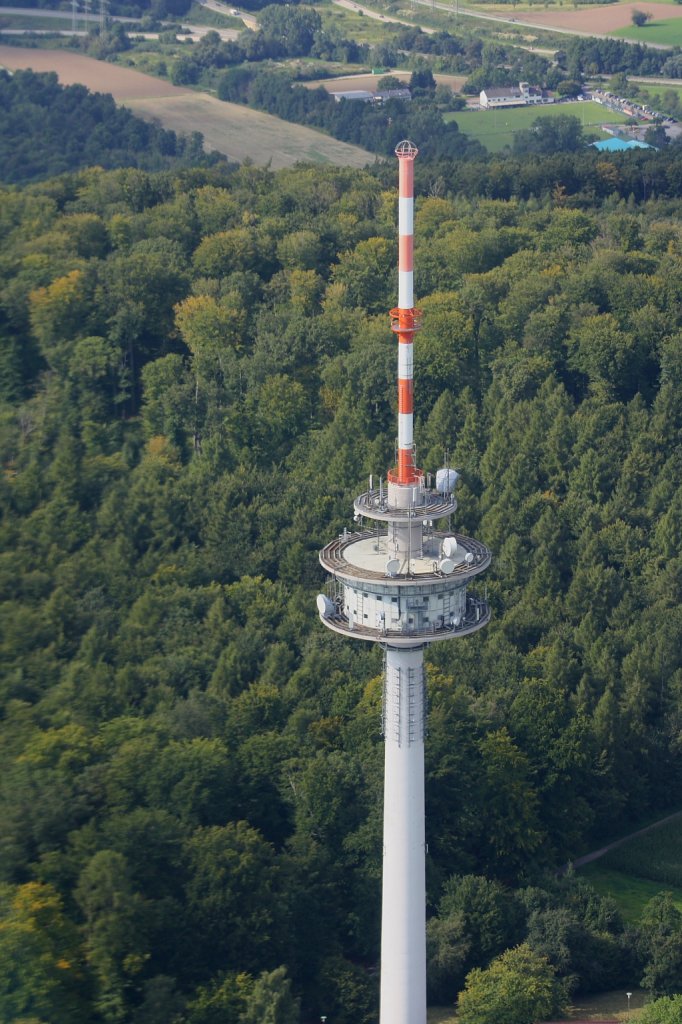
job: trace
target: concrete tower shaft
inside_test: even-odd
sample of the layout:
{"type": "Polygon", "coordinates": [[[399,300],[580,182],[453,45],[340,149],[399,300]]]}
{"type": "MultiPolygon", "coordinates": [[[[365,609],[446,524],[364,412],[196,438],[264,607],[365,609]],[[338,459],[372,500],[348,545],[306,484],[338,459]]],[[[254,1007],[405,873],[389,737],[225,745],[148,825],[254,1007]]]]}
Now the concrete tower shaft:
{"type": "Polygon", "coordinates": [[[325,627],[348,637],[381,644],[386,653],[382,719],[385,750],[381,972],[381,1024],[426,1024],[425,877],[424,747],[426,720],[424,649],[428,643],[465,636],[482,628],[490,618],[486,598],[469,592],[468,584],[490,564],[490,552],[480,541],[452,532],[451,519],[457,507],[453,494],[457,474],[447,467],[437,472],[435,489],[416,466],[413,432],[413,339],[421,324],[421,313],[413,306],[413,174],[417,148],[405,140],[396,149],[399,165],[399,306],[391,312],[391,326],[398,339],[398,462],[377,488],[372,485],[354,501],[355,531],[345,530],[320,552],[320,561],[331,577],[326,593],[318,596],[318,611],[325,627]]]}

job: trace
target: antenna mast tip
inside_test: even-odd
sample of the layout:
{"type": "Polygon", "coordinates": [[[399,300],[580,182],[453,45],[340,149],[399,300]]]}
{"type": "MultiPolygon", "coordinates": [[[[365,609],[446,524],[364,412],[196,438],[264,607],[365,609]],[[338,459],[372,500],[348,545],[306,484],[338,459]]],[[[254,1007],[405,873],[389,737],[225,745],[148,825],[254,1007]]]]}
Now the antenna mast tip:
{"type": "Polygon", "coordinates": [[[407,159],[414,160],[418,153],[418,149],[414,144],[407,140],[403,140],[396,146],[395,153],[399,159],[407,159]]]}

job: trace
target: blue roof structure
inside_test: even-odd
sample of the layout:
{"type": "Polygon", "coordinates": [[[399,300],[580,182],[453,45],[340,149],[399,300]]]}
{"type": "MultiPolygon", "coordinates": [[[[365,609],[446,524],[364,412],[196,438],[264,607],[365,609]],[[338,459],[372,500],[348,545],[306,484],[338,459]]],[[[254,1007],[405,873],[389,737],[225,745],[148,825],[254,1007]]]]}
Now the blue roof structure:
{"type": "Polygon", "coordinates": [[[637,140],[626,140],[616,137],[611,137],[606,139],[593,143],[593,147],[601,151],[612,152],[617,152],[631,149],[648,148],[655,148],[648,144],[637,140]]]}

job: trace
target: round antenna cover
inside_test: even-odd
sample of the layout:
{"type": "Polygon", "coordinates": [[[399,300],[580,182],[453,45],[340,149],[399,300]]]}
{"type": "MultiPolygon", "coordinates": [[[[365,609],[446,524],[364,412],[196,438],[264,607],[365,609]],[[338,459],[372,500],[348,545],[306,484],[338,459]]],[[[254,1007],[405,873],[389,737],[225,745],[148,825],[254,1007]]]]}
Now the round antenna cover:
{"type": "Polygon", "coordinates": [[[452,558],[457,554],[458,548],[458,544],[456,538],[453,536],[447,536],[442,543],[442,550],[445,557],[452,558]]]}
{"type": "Polygon", "coordinates": [[[397,559],[389,559],[386,564],[386,574],[390,576],[394,576],[398,574],[400,566],[400,561],[397,559]]]}
{"type": "Polygon", "coordinates": [[[316,601],[317,608],[320,616],[324,618],[329,617],[334,614],[335,607],[332,601],[324,594],[318,594],[316,601]]]}
{"type": "Polygon", "coordinates": [[[442,468],[436,471],[436,487],[437,491],[443,494],[451,493],[454,489],[459,476],[456,470],[447,468],[442,468]]]}
{"type": "Polygon", "coordinates": [[[444,558],[439,562],[439,567],[440,571],[446,575],[452,573],[455,567],[455,562],[450,558],[444,558]]]}
{"type": "Polygon", "coordinates": [[[470,565],[474,562],[474,557],[473,553],[469,552],[465,555],[465,562],[470,565]]]}

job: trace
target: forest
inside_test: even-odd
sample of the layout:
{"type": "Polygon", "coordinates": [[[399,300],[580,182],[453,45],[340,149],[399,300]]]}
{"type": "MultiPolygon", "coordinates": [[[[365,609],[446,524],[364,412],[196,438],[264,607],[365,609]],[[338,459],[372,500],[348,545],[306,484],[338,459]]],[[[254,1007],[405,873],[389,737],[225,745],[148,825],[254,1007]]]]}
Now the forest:
{"type": "Polygon", "coordinates": [[[29,70],[10,74],[0,68],[0,181],[13,184],[45,178],[93,164],[108,168],[131,166],[154,170],[175,166],[194,166],[215,161],[203,152],[203,140],[198,132],[186,138],[142,120],[123,107],[117,107],[111,95],[92,93],[81,85],[60,87],[56,73],[36,74],[29,70]]]}
{"type": "MultiPolygon", "coordinates": [[[[277,173],[247,165],[106,168],[99,166],[0,189],[0,880],[0,1019],[58,1024],[259,1024],[376,1023],[381,856],[381,654],[335,638],[317,622],[314,599],[324,582],[316,552],[351,521],[353,497],[394,458],[396,350],[387,318],[397,292],[396,169],[390,161],[364,171],[304,165],[277,173]]],[[[447,453],[461,475],[457,529],[481,538],[495,553],[487,583],[494,621],[475,638],[430,648],[427,807],[430,1000],[451,1007],[461,992],[462,1020],[475,1024],[471,993],[494,972],[544,956],[562,993],[598,991],[639,981],[654,995],[670,996],[682,988],[682,917],[665,894],[654,898],[636,929],[564,864],[592,846],[676,806],[682,771],[681,454],[682,254],[680,149],[613,158],[585,151],[503,159],[418,160],[415,277],[425,323],[415,348],[418,464],[433,472],[447,453]]]]}

